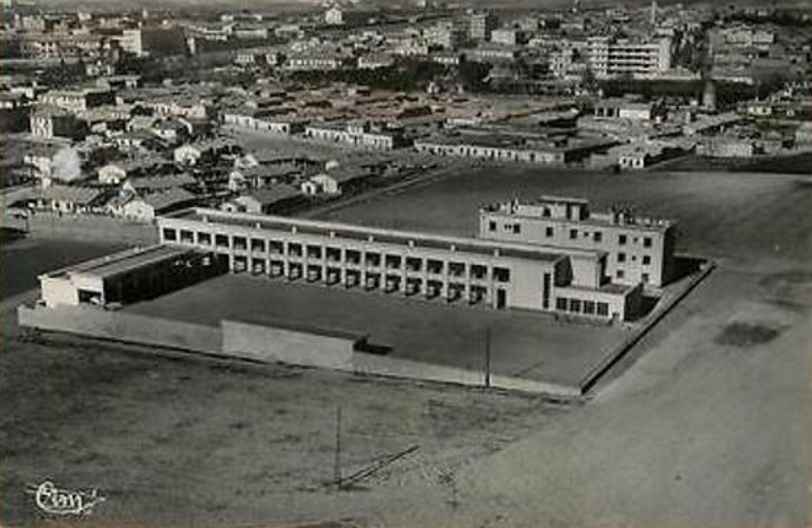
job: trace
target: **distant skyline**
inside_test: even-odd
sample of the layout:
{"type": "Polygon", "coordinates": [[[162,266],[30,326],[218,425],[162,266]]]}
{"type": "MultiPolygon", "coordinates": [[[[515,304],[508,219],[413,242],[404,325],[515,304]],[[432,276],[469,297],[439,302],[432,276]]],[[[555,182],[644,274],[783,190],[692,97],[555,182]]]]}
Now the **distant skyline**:
{"type": "MultiPolygon", "coordinates": [[[[41,8],[75,9],[88,8],[92,9],[119,10],[145,7],[149,9],[186,8],[203,8],[228,10],[253,9],[272,10],[276,8],[282,10],[319,8],[325,0],[245,0],[237,2],[226,0],[83,0],[38,0],[34,4],[41,8]]],[[[466,2],[448,2],[479,7],[538,9],[562,9],[572,5],[572,0],[545,0],[541,2],[533,0],[474,0],[466,2]]],[[[726,0],[722,2],[715,2],[707,0],[658,0],[658,6],[665,7],[679,3],[687,5],[705,4],[723,6],[731,4],[740,5],[782,6],[799,8],[803,7],[812,8],[812,4],[806,0],[782,0],[767,2],[752,0],[726,0]]],[[[650,0],[627,0],[623,2],[612,0],[581,0],[580,4],[582,9],[601,7],[623,6],[636,7],[650,5],[650,0]]],[[[408,0],[394,2],[387,0],[358,0],[358,7],[372,8],[396,4],[406,6],[415,2],[408,0]]]]}

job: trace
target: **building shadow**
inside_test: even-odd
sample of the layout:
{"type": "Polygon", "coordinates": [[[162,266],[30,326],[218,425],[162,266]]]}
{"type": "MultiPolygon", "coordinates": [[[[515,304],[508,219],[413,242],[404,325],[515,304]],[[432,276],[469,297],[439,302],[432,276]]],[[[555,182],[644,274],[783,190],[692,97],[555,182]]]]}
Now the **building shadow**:
{"type": "Polygon", "coordinates": [[[669,284],[672,284],[698,272],[707,261],[706,259],[687,255],[675,255],[674,260],[674,271],[669,284]]]}

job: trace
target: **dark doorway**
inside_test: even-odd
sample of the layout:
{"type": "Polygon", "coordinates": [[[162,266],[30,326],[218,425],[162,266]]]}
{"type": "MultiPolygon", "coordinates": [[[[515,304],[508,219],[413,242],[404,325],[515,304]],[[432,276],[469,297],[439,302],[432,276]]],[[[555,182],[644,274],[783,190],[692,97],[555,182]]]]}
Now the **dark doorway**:
{"type": "Polygon", "coordinates": [[[505,290],[500,288],[501,289],[497,289],[497,306],[496,304],[497,309],[504,309],[506,306],[506,292],[505,290]]]}

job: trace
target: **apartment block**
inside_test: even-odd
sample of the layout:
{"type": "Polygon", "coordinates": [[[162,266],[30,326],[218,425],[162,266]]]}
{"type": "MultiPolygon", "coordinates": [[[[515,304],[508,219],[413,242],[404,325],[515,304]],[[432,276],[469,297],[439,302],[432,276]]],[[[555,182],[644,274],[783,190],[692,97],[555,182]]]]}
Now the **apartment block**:
{"type": "Polygon", "coordinates": [[[480,11],[478,12],[474,12],[469,15],[469,38],[478,41],[485,41],[490,39],[492,31],[498,26],[498,19],[495,14],[489,11],[480,11]]]}
{"type": "Polygon", "coordinates": [[[626,39],[615,39],[608,37],[593,37],[588,40],[589,64],[596,76],[605,78],[626,75],[638,77],[651,77],[671,69],[672,59],[671,41],[667,37],[656,41],[646,41],[638,42],[626,39]]]}

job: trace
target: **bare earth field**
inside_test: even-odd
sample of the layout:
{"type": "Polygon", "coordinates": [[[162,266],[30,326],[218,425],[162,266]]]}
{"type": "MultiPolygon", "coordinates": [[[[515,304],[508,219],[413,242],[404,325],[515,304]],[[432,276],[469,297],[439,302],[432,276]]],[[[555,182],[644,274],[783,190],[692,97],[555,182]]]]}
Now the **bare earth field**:
{"type": "Polygon", "coordinates": [[[329,214],[332,219],[472,234],[476,215],[470,206],[517,195],[549,193],[585,195],[598,209],[623,198],[643,211],[678,218],[681,223],[680,251],[715,256],[720,266],[650,332],[598,386],[587,405],[554,406],[539,399],[439,386],[361,378],[315,370],[227,365],[206,360],[166,359],[136,354],[134,350],[64,337],[37,343],[18,339],[9,311],[21,298],[7,299],[3,313],[4,345],[0,354],[0,524],[46,525],[23,488],[49,478],[66,487],[98,487],[107,498],[85,522],[263,526],[282,521],[355,519],[358,525],[380,526],[723,527],[805,527],[812,521],[812,218],[812,187],[803,176],[647,173],[619,175],[551,171],[516,174],[497,170],[434,182],[329,214]],[[346,472],[417,443],[420,450],[350,490],[338,492],[319,486],[332,475],[335,409],[340,402],[344,418],[346,472]]]}
{"type": "Polygon", "coordinates": [[[449,306],[441,300],[429,302],[382,294],[378,295],[340,288],[328,288],[300,282],[290,283],[242,274],[222,276],[159,298],[127,307],[127,311],[170,319],[217,326],[225,319],[263,324],[287,323],[312,325],[317,328],[339,330],[359,335],[369,335],[371,343],[393,347],[390,356],[480,371],[484,368],[486,330],[490,327],[492,367],[494,373],[577,387],[582,379],[629,331],[618,327],[558,322],[548,315],[529,312],[511,312],[449,306]]]}
{"type": "Polygon", "coordinates": [[[594,210],[607,208],[614,203],[633,204],[638,212],[678,219],[680,236],[678,251],[694,254],[739,260],[753,263],[754,259],[801,260],[812,258],[812,180],[809,176],[737,173],[665,173],[655,172],[612,174],[545,169],[495,168],[462,173],[393,195],[380,197],[372,201],[329,212],[321,218],[395,228],[427,230],[453,234],[475,235],[478,224],[477,208],[488,203],[520,197],[525,199],[543,194],[570,195],[588,198],[594,210]]]}

